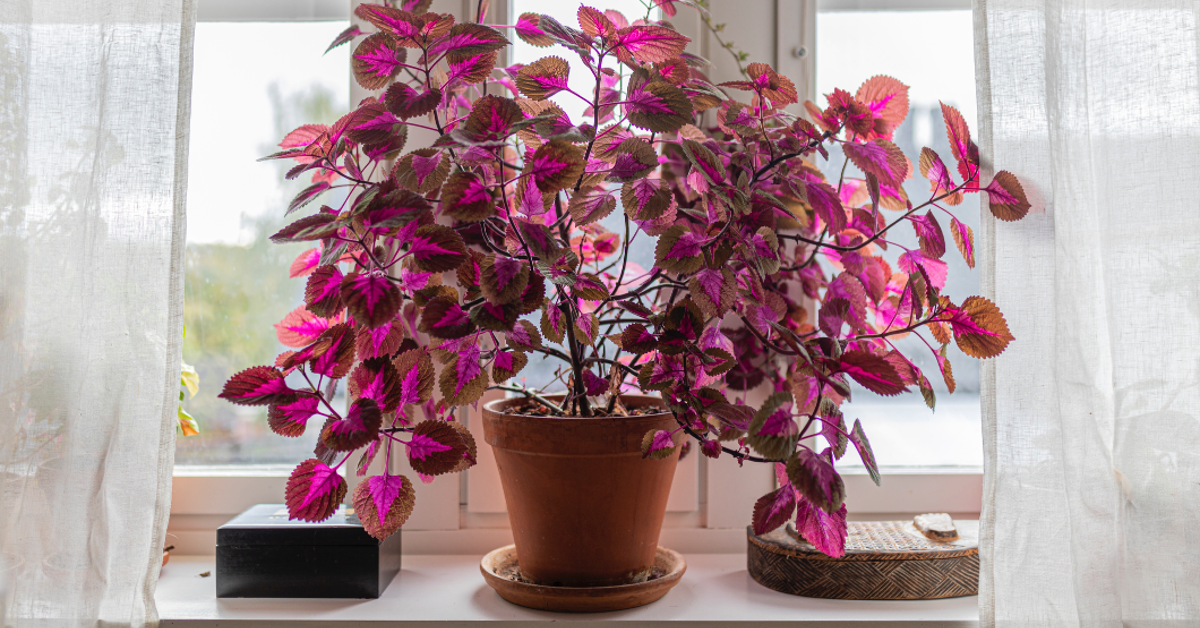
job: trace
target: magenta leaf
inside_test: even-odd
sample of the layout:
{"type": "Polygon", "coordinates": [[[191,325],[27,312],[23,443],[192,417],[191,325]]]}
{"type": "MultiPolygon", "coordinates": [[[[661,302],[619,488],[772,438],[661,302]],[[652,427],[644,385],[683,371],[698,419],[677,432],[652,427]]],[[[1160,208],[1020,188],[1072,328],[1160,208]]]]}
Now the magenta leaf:
{"type": "Polygon", "coordinates": [[[352,25],[340,33],[333,41],[325,51],[326,54],[335,48],[351,41],[356,37],[362,34],[362,30],[356,25],[352,25]]]}
{"type": "Polygon", "coordinates": [[[818,550],[833,558],[839,558],[845,555],[845,544],[847,535],[846,508],[844,503],[832,514],[812,505],[809,500],[800,495],[796,508],[796,519],[795,526],[798,533],[818,550]]]}
{"type": "Polygon", "coordinates": [[[398,475],[371,476],[359,483],[355,490],[352,502],[365,531],[376,539],[383,540],[400,529],[411,514],[415,501],[415,492],[411,483],[406,477],[398,475]]]}
{"type": "Polygon", "coordinates": [[[872,479],[876,485],[881,485],[881,478],[872,449],[865,433],[862,428],[860,421],[856,419],[852,430],[848,437],[851,442],[853,443],[872,479]]]}
{"type": "Polygon", "coordinates": [[[699,269],[703,264],[703,258],[702,254],[704,241],[699,235],[676,224],[660,236],[655,250],[657,265],[666,270],[679,273],[691,273],[699,269]]]}
{"type": "Polygon", "coordinates": [[[268,425],[273,432],[288,437],[297,437],[303,434],[306,428],[307,421],[318,411],[319,399],[314,396],[304,396],[290,402],[269,405],[268,414],[268,425]]]}
{"type": "Polygon", "coordinates": [[[318,265],[320,257],[320,249],[314,248],[303,252],[297,256],[290,266],[289,271],[289,278],[296,278],[306,276],[312,273],[318,265]]]}
{"type": "Polygon", "coordinates": [[[791,455],[795,448],[799,435],[800,428],[793,417],[793,402],[791,392],[781,392],[770,395],[755,415],[749,426],[747,444],[765,457],[778,460],[785,459],[791,455]]]}
{"type": "Polygon", "coordinates": [[[907,390],[901,377],[897,372],[894,366],[885,358],[863,350],[846,351],[841,357],[837,369],[848,374],[861,385],[875,393],[887,396],[895,395],[907,390]]]}
{"type": "Polygon", "coordinates": [[[992,214],[1001,220],[1008,221],[1020,220],[1027,214],[1031,206],[1020,183],[1015,176],[1006,171],[999,171],[985,189],[989,198],[989,206],[992,214]]]}
{"type": "Polygon", "coordinates": [[[390,278],[383,274],[373,272],[368,274],[353,274],[345,276],[341,285],[341,296],[354,320],[365,324],[370,328],[376,328],[386,324],[395,318],[402,301],[402,295],[390,278]]]}
{"type": "Polygon", "coordinates": [[[875,175],[881,183],[893,186],[899,186],[908,176],[908,161],[896,145],[887,140],[881,139],[876,139],[864,144],[846,143],[842,145],[845,153],[856,166],[865,173],[875,175]]]}
{"type": "Polygon", "coordinates": [[[623,184],[621,195],[622,203],[627,215],[634,220],[654,220],[666,213],[672,202],[671,190],[659,179],[642,178],[623,184]]]}
{"type": "Polygon", "coordinates": [[[465,405],[477,401],[482,395],[488,385],[488,375],[480,361],[478,344],[471,344],[462,352],[454,356],[443,369],[438,381],[439,389],[447,402],[453,405],[465,405]]]}
{"type": "Polygon", "coordinates": [[[840,233],[847,225],[846,212],[836,191],[826,182],[806,182],[807,198],[817,215],[826,226],[831,234],[840,233]]]}
{"type": "Polygon", "coordinates": [[[419,227],[412,238],[409,251],[420,269],[429,272],[441,272],[455,269],[468,258],[465,244],[461,236],[453,230],[442,225],[430,224],[419,227]]]}
{"type": "Polygon", "coordinates": [[[315,315],[330,318],[336,317],[346,305],[341,297],[342,272],[337,266],[332,264],[318,267],[309,277],[305,291],[305,301],[307,309],[315,315]]]}
{"type": "Polygon", "coordinates": [[[959,251],[969,268],[974,268],[975,264],[973,232],[969,226],[959,221],[955,218],[951,219],[951,230],[956,245],[959,251]]]}
{"type": "Polygon", "coordinates": [[[843,416],[839,411],[835,414],[821,417],[821,434],[832,450],[833,455],[835,459],[840,459],[845,453],[848,442],[843,416]]]}
{"type": "Polygon", "coordinates": [[[406,120],[428,114],[441,102],[442,94],[438,88],[432,88],[427,91],[419,92],[406,84],[397,82],[388,87],[383,99],[388,110],[398,118],[406,120]]]}
{"type": "Polygon", "coordinates": [[[452,61],[495,52],[506,46],[509,42],[500,32],[493,28],[480,24],[467,22],[453,25],[448,34],[435,42],[427,48],[427,55],[432,58],[445,53],[449,53],[452,61]]]}
{"type": "Polygon", "coordinates": [[[781,486],[780,488],[759,498],[754,505],[752,523],[754,534],[759,535],[765,534],[778,528],[789,520],[796,509],[796,491],[790,486],[781,486]]]}
{"type": "Polygon", "coordinates": [[[455,300],[447,296],[438,296],[428,302],[422,311],[420,330],[440,338],[448,339],[461,338],[473,332],[476,326],[467,313],[455,300]]]}
{"type": "Polygon", "coordinates": [[[414,470],[425,475],[436,476],[455,470],[469,453],[469,447],[463,436],[465,429],[455,423],[435,420],[425,420],[415,426],[408,449],[409,461],[414,470]]]}
{"type": "Polygon", "coordinates": [[[891,76],[877,75],[866,80],[859,88],[854,97],[855,101],[864,104],[871,112],[875,122],[870,135],[890,140],[894,131],[905,119],[909,110],[908,87],[891,76]]]}
{"type": "Polygon", "coordinates": [[[326,446],[335,451],[351,451],[367,444],[378,437],[382,421],[382,413],[378,404],[372,399],[360,398],[351,405],[344,418],[334,420],[326,424],[321,435],[321,440],[326,446]]]}
{"type": "Polygon", "coordinates": [[[524,13],[519,16],[514,28],[519,38],[523,41],[537,47],[546,47],[553,44],[554,40],[543,31],[540,27],[541,15],[533,13],[524,13]]]}
{"type": "Polygon", "coordinates": [[[630,122],[637,127],[656,132],[672,132],[691,122],[693,115],[693,105],[683,90],[664,81],[645,82],[632,90],[626,95],[624,107],[630,122]]]}
{"type": "Polygon", "coordinates": [[[618,59],[624,63],[628,63],[634,59],[647,63],[663,62],[681,55],[690,39],[671,29],[661,26],[647,26],[642,25],[623,28],[615,36],[615,51],[618,59]]]}
{"type": "Polygon", "coordinates": [[[310,312],[303,306],[299,306],[285,317],[281,322],[274,325],[278,341],[285,346],[293,348],[303,347],[312,342],[330,327],[331,323],[329,319],[322,318],[310,312]]]}
{"type": "Polygon", "coordinates": [[[433,362],[428,352],[424,349],[416,348],[404,352],[397,356],[393,362],[399,381],[400,390],[398,404],[401,408],[410,404],[423,404],[431,399],[434,384],[435,370],[433,362]]]}
{"type": "Polygon", "coordinates": [[[540,146],[526,163],[523,175],[532,178],[541,192],[551,194],[575,185],[583,171],[583,163],[582,149],[564,140],[555,139],[540,146]]]}
{"type": "Polygon", "coordinates": [[[830,450],[826,449],[824,453],[818,454],[805,447],[800,447],[794,456],[786,464],[786,474],[791,484],[801,495],[827,513],[833,513],[843,505],[845,494],[843,481],[834,468],[830,450]]]}
{"type": "Polygon", "coordinates": [[[945,236],[932,210],[923,215],[915,215],[909,216],[908,220],[912,222],[915,231],[918,237],[922,253],[926,258],[939,259],[945,254],[946,248],[945,236]]]}
{"type": "Polygon", "coordinates": [[[296,466],[286,485],[286,502],[290,519],[296,519],[312,522],[319,522],[328,519],[337,509],[345,496],[347,489],[346,482],[335,469],[316,459],[309,459],[296,466]]]}
{"type": "Polygon", "coordinates": [[[256,366],[244,370],[234,375],[225,383],[223,391],[217,396],[239,405],[262,405],[288,403],[294,401],[298,391],[289,388],[284,380],[284,375],[278,368],[263,366],[256,366]]]}
{"type": "Polygon", "coordinates": [[[965,182],[977,181],[979,159],[977,146],[971,139],[968,127],[965,120],[959,111],[951,106],[941,103],[941,107],[948,137],[952,152],[959,164],[959,173],[965,182]]]}
{"type": "Polygon", "coordinates": [[[529,98],[536,101],[544,100],[550,96],[568,88],[569,65],[563,58],[549,55],[519,69],[517,77],[516,85],[520,92],[529,98]]]}
{"type": "Polygon", "coordinates": [[[423,434],[414,434],[408,444],[407,443],[409,456],[422,461],[437,453],[452,450],[453,447],[437,441],[430,437],[423,434]]]}
{"type": "Polygon", "coordinates": [[[312,347],[310,370],[314,373],[337,379],[345,376],[353,366],[356,349],[353,332],[351,326],[343,323],[333,326],[321,335],[312,347]]]}
{"type": "Polygon", "coordinates": [[[352,57],[352,69],[359,85],[368,90],[377,90],[386,87],[399,70],[406,57],[406,51],[395,43],[394,39],[383,33],[375,33],[362,41],[355,50],[352,57]]]}
{"type": "Polygon", "coordinates": [[[362,362],[353,370],[347,383],[351,398],[365,399],[374,401],[384,413],[390,413],[395,411],[400,403],[401,389],[400,378],[393,364],[385,360],[373,360],[362,362]]]}
{"type": "Polygon", "coordinates": [[[504,382],[512,378],[524,368],[528,362],[528,357],[522,352],[518,351],[498,352],[493,361],[492,367],[493,379],[496,382],[504,382]]]}
{"type": "Polygon", "coordinates": [[[940,289],[944,288],[948,270],[947,264],[940,260],[931,258],[919,251],[908,251],[899,256],[898,263],[899,267],[906,272],[912,274],[918,273],[918,267],[923,270],[933,287],[940,289]]]}
{"type": "Polygon", "coordinates": [[[650,430],[644,436],[641,447],[642,451],[642,457],[657,460],[665,459],[676,453],[677,449],[673,439],[672,433],[664,430],[650,430]]]}
{"type": "Polygon", "coordinates": [[[495,214],[495,206],[490,192],[477,175],[464,171],[460,171],[451,175],[442,188],[441,211],[453,218],[466,222],[477,222],[495,214]]]}
{"type": "Polygon", "coordinates": [[[332,237],[345,225],[335,213],[322,212],[302,218],[288,225],[270,237],[273,243],[282,243],[301,241],[312,241],[332,237]]]}
{"type": "Polygon", "coordinates": [[[598,221],[611,213],[616,206],[616,199],[613,194],[602,187],[585,187],[571,197],[569,205],[569,210],[578,225],[583,226],[598,221]]]}

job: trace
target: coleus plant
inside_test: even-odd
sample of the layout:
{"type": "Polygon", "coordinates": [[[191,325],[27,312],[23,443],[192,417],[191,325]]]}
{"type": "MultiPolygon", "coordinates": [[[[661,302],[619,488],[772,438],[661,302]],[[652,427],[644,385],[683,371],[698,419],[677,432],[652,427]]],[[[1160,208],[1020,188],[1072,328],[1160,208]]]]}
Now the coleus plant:
{"type": "MultiPolygon", "coordinates": [[[[324,421],[315,458],[300,463],[287,485],[290,516],[315,522],[330,516],[347,491],[338,469],[360,448],[359,474],[381,450],[387,458],[401,445],[415,470],[428,476],[465,469],[474,461],[475,442],[451,412],[496,388],[524,394],[557,417],[622,414],[621,392],[659,394],[678,422],[677,430],[646,433],[643,454],[666,458],[685,432],[706,456],[776,464],[780,488],[758,500],[752,528],[762,534],[795,517],[797,529],[820,550],[837,557],[845,550],[845,489],[836,464],[852,443],[876,483],[880,476],[862,424],[843,418],[851,380],[883,396],[917,390],[934,406],[929,377],[892,344],[906,335],[919,336],[933,353],[949,391],[955,387],[946,352],[950,342],[977,359],[996,356],[1012,339],[1000,310],[979,295],[957,302],[943,292],[947,277],[945,221],[966,264],[974,265],[973,234],[950,210],[969,193],[986,193],[992,214],[1005,222],[1021,218],[1030,207],[1016,178],[1003,171],[983,185],[977,149],[958,110],[942,105],[956,169],[927,147],[914,165],[890,139],[908,111],[907,86],[884,75],[867,80],[855,93],[835,89],[823,109],[807,101],[805,117],[787,109],[799,103],[795,85],[766,64],[750,63],[741,80],[714,84],[672,24],[581,7],[577,27],[527,12],[512,26],[485,25],[486,1],[472,23],[428,11],[429,0],[408,0],[398,5],[361,4],[354,11],[371,32],[350,27],[333,45],[361,39],[352,55],[358,84],[376,92],[332,125],[305,125],[288,134],[272,158],[296,161],[287,178],[311,176],[313,182],[288,205],[289,215],[341,188],[345,198],[297,220],[271,237],[275,242],[316,242],[292,264],[292,277],[308,276],[304,303],[278,325],[280,339],[295,350],[230,378],[221,396],[235,403],[269,405],[269,426],[284,436],[298,436],[315,417],[324,421]],[[567,391],[559,402],[511,382],[533,356],[563,361],[567,391]],[[560,52],[523,66],[495,67],[506,33],[560,52]],[[839,181],[829,181],[815,165],[836,144],[846,158],[839,181]],[[593,88],[583,95],[569,88],[570,55],[578,56],[593,88]],[[914,204],[901,185],[917,171],[930,182],[929,199],[914,204]],[[576,120],[548,98],[560,93],[586,101],[584,116],[576,120]],[[653,247],[656,265],[647,271],[628,261],[632,247],[653,247]],[[404,151],[412,127],[436,134],[431,145],[404,151]],[[340,379],[347,378],[350,408],[340,413],[330,402],[340,379]],[[893,228],[914,229],[920,247],[907,250],[891,238],[893,228]],[[764,401],[751,403],[744,391],[761,386],[770,390],[764,401]],[[619,210],[621,235],[600,222],[619,210]],[[893,266],[880,254],[892,247],[902,250],[893,266]]],[[[367,531],[381,539],[399,529],[414,505],[412,483],[386,471],[359,484],[353,500],[367,531]]],[[[655,0],[669,18],[675,3],[655,0]]]]}

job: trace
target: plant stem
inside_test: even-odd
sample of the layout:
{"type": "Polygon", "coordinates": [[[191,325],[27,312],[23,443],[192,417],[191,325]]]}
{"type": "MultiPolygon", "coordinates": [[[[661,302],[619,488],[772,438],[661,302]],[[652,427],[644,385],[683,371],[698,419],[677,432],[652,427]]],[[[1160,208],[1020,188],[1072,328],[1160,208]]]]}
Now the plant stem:
{"type": "Polygon", "coordinates": [[[536,392],[527,388],[507,385],[498,384],[488,387],[489,391],[493,389],[520,393],[561,415],[565,414],[563,409],[536,392]]]}

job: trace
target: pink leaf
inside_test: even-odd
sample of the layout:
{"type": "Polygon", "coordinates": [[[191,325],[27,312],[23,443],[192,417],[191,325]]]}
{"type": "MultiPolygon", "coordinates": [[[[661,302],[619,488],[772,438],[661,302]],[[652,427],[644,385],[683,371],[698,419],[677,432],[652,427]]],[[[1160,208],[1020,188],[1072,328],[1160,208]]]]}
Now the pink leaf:
{"type": "Polygon", "coordinates": [[[317,411],[319,403],[318,397],[304,396],[292,402],[270,405],[268,413],[268,425],[272,431],[286,437],[296,437],[302,435],[305,431],[307,422],[317,411]]]}
{"type": "Polygon", "coordinates": [[[875,119],[874,127],[871,135],[891,139],[894,130],[904,121],[909,109],[908,86],[889,76],[877,75],[866,80],[859,88],[853,99],[867,106],[875,119]]]}
{"type": "Polygon", "coordinates": [[[314,248],[303,252],[295,258],[289,269],[289,278],[294,278],[306,276],[313,272],[319,263],[321,250],[318,248],[314,248]]]}
{"type": "Polygon", "coordinates": [[[759,498],[755,503],[752,520],[753,530],[756,535],[766,534],[780,527],[791,517],[795,509],[797,496],[795,490],[789,486],[781,486],[780,488],[759,498]]]}
{"type": "Polygon", "coordinates": [[[227,381],[219,397],[239,405],[261,405],[287,403],[294,400],[297,392],[287,386],[281,371],[275,367],[255,366],[237,373],[227,381]]]}
{"type": "Polygon", "coordinates": [[[318,316],[310,312],[303,306],[299,306],[285,317],[281,322],[274,325],[279,342],[285,346],[293,348],[303,347],[311,343],[331,326],[329,320],[318,316]]]}
{"type": "Polygon", "coordinates": [[[395,317],[402,302],[402,295],[389,277],[381,273],[349,274],[343,279],[341,287],[341,296],[351,314],[357,322],[363,323],[372,328],[380,327],[395,317]]]}
{"type": "Polygon", "coordinates": [[[945,254],[946,248],[945,236],[931,209],[924,216],[918,215],[909,216],[908,220],[912,222],[920,243],[922,253],[927,258],[939,259],[945,254]]]}
{"type": "Polygon", "coordinates": [[[797,496],[798,500],[795,526],[800,535],[822,553],[834,558],[839,558],[845,555],[845,544],[847,533],[846,513],[847,509],[845,503],[831,515],[812,505],[804,496],[797,496]]]}
{"type": "Polygon", "coordinates": [[[328,125],[320,124],[306,124],[288,133],[278,145],[282,148],[290,148],[307,147],[323,133],[327,132],[331,129],[328,125]]]}
{"type": "Polygon", "coordinates": [[[361,396],[353,403],[344,417],[327,423],[321,435],[321,442],[334,451],[351,451],[367,444],[378,436],[382,421],[382,412],[375,400],[361,396]]]}
{"type": "Polygon", "coordinates": [[[435,453],[452,450],[452,447],[437,441],[424,434],[413,434],[411,440],[407,443],[409,456],[419,460],[424,460],[435,453]]]}
{"type": "Polygon", "coordinates": [[[924,270],[933,286],[940,290],[944,288],[948,270],[947,264],[940,260],[928,258],[919,251],[906,251],[899,257],[898,264],[902,270],[910,274],[919,272],[918,266],[924,270]]]}
{"type": "Polygon", "coordinates": [[[329,518],[337,509],[345,495],[347,488],[345,481],[336,470],[316,459],[309,459],[297,466],[288,480],[286,490],[286,501],[290,519],[318,522],[329,518]]]}
{"type": "Polygon", "coordinates": [[[658,26],[631,26],[620,30],[617,34],[615,51],[619,60],[627,64],[633,59],[648,63],[662,62],[681,55],[690,39],[669,28],[658,26]]]}
{"type": "Polygon", "coordinates": [[[411,482],[403,476],[384,475],[371,477],[359,484],[354,491],[353,504],[365,531],[373,537],[382,540],[399,530],[411,513],[415,500],[415,494],[411,482]]]}

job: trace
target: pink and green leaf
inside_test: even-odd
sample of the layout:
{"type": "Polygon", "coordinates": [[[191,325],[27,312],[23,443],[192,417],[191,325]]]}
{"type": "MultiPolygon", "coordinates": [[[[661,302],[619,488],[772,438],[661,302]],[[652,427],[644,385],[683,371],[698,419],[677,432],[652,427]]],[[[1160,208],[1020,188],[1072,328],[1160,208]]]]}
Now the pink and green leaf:
{"type": "Polygon", "coordinates": [[[365,531],[373,537],[380,540],[385,539],[400,529],[411,514],[415,503],[415,493],[412,483],[403,475],[382,475],[369,477],[357,485],[352,502],[365,531]]]}
{"type": "Polygon", "coordinates": [[[289,518],[312,522],[324,521],[334,514],[344,498],[347,490],[346,482],[336,470],[316,459],[309,459],[299,464],[292,473],[286,485],[286,503],[289,513],[289,518]]]}

